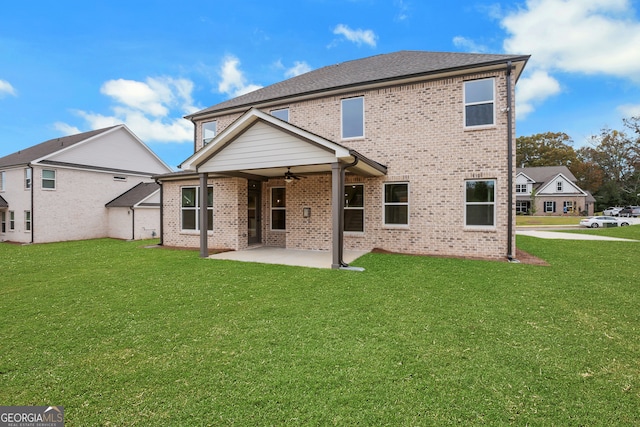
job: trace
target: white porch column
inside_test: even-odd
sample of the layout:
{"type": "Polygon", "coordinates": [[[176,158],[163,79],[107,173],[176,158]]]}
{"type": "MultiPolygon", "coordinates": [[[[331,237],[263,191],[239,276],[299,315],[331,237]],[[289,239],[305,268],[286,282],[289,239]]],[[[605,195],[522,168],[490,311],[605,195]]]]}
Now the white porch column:
{"type": "Polygon", "coordinates": [[[337,162],[331,164],[332,168],[332,263],[331,268],[338,269],[344,266],[343,260],[343,252],[344,202],[344,168],[337,162]]]}
{"type": "Polygon", "coordinates": [[[208,241],[207,237],[208,225],[208,202],[207,173],[200,173],[200,190],[199,204],[200,208],[199,213],[200,235],[200,257],[205,258],[209,256],[208,249],[208,241]]]}

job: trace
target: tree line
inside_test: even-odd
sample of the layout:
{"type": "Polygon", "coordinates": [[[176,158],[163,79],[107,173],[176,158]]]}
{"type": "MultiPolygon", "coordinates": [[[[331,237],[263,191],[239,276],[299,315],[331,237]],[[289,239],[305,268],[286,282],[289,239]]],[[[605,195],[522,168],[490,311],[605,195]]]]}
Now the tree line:
{"type": "Polygon", "coordinates": [[[577,180],[577,184],[584,190],[592,193],[597,202],[596,210],[601,210],[609,206],[617,206],[640,205],[640,116],[623,120],[623,130],[604,128],[600,133],[589,138],[586,145],[576,150],[572,147],[574,142],[568,134],[550,132],[528,136],[517,137],[516,158],[518,167],[559,166],[567,166],[577,180]]]}

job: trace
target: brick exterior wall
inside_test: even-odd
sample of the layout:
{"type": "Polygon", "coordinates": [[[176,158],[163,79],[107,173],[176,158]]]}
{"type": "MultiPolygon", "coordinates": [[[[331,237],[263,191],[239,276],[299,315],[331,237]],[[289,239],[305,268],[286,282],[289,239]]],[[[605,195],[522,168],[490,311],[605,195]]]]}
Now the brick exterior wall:
{"type": "MultiPolygon", "coordinates": [[[[365,233],[345,233],[345,248],[369,250],[375,248],[404,253],[501,259],[507,255],[507,227],[509,214],[515,216],[515,193],[512,206],[508,207],[507,114],[515,115],[513,104],[506,113],[506,72],[494,72],[356,92],[270,107],[265,112],[279,108],[289,108],[289,120],[292,124],[353,149],[367,157],[387,166],[388,172],[385,177],[368,178],[347,174],[346,183],[364,183],[365,201],[365,233]],[[488,77],[496,77],[495,126],[465,131],[463,124],[463,81],[488,77]],[[476,229],[465,227],[465,179],[496,179],[496,226],[491,229],[476,229]],[[383,224],[383,186],[385,182],[409,182],[409,225],[405,227],[388,227],[383,224]],[[365,110],[365,138],[341,140],[341,99],[363,95],[365,110]]],[[[331,250],[331,175],[309,175],[301,180],[286,184],[281,178],[263,183],[262,235],[264,244],[299,249],[331,250]],[[270,231],[270,187],[287,186],[287,232],[270,231]],[[311,207],[311,217],[303,218],[303,207],[311,207]]],[[[215,230],[209,237],[209,246],[242,249],[246,247],[246,179],[210,179],[216,186],[214,197],[216,208],[214,216],[215,230]]],[[[199,234],[179,232],[180,185],[198,185],[197,180],[189,182],[167,181],[163,183],[165,216],[164,223],[164,243],[173,246],[199,247],[199,234]]],[[[234,114],[217,118],[219,133],[241,115],[234,114]]],[[[201,145],[200,126],[196,127],[196,147],[201,145]]],[[[512,143],[515,162],[515,128],[512,143]]],[[[515,249],[515,228],[511,245],[515,249]]]]}

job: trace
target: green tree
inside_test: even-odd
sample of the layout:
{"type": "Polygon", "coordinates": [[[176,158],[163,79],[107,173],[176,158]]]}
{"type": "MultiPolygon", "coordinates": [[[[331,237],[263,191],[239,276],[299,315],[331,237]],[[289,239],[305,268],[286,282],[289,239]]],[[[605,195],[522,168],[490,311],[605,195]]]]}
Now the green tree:
{"type": "Polygon", "coordinates": [[[577,161],[576,153],[572,146],[573,142],[569,135],[562,133],[556,133],[548,132],[544,133],[518,137],[516,141],[516,164],[520,167],[559,166],[566,166],[570,169],[577,161]]]}

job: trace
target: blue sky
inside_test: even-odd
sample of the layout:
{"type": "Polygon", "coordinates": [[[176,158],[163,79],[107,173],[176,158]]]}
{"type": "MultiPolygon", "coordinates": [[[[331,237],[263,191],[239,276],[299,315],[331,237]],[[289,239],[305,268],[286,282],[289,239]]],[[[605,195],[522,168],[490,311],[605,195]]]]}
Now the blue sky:
{"type": "Polygon", "coordinates": [[[553,131],[569,133],[578,148],[603,127],[622,129],[622,118],[640,115],[640,0],[530,0],[514,1],[332,0],[262,1],[252,0],[220,1],[206,0],[176,1],[68,0],[13,1],[0,4],[0,157],[55,137],[124,123],[172,167],[193,153],[193,125],[181,117],[240,94],[325,65],[401,50],[528,54],[533,55],[517,87],[517,136],[553,131]]]}

